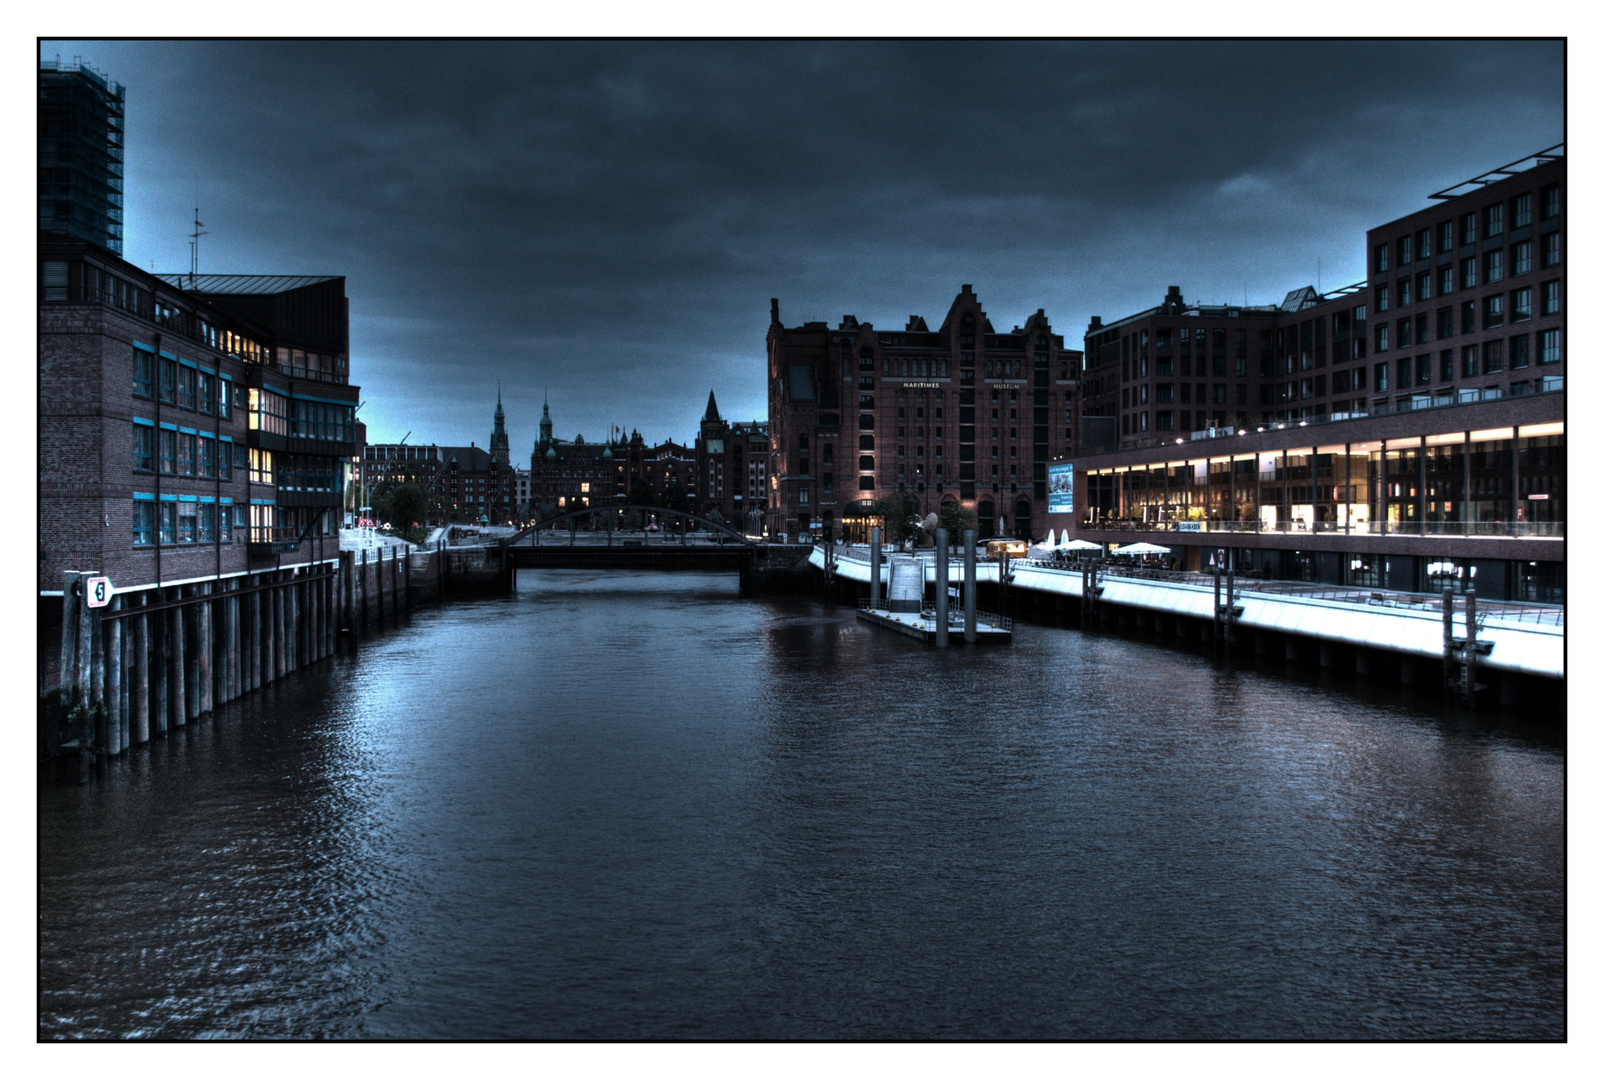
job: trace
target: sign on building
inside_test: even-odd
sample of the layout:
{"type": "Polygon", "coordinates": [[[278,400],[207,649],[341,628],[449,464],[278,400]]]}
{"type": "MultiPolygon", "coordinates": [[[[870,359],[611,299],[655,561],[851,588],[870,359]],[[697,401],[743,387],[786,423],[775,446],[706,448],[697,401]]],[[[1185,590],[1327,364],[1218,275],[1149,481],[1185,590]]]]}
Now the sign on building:
{"type": "Polygon", "coordinates": [[[1048,473],[1048,504],[1047,513],[1052,514],[1072,514],[1074,510],[1073,471],[1073,463],[1049,464],[1048,473]]]}
{"type": "Polygon", "coordinates": [[[114,591],[109,578],[102,576],[94,576],[86,579],[84,583],[86,603],[89,608],[96,608],[107,606],[111,599],[114,591]]]}

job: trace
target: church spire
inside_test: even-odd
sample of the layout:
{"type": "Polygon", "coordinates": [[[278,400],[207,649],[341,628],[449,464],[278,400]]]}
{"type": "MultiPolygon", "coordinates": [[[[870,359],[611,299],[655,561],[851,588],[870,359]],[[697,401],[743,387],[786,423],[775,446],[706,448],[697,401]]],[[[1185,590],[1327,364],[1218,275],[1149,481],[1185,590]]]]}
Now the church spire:
{"type": "Polygon", "coordinates": [[[497,402],[494,418],[494,425],[489,447],[492,458],[504,466],[510,464],[510,445],[505,426],[505,420],[501,397],[501,390],[498,380],[498,389],[497,402]]]}
{"type": "Polygon", "coordinates": [[[703,422],[717,422],[721,419],[717,407],[714,392],[710,389],[709,399],[706,411],[703,418],[703,422]]]}

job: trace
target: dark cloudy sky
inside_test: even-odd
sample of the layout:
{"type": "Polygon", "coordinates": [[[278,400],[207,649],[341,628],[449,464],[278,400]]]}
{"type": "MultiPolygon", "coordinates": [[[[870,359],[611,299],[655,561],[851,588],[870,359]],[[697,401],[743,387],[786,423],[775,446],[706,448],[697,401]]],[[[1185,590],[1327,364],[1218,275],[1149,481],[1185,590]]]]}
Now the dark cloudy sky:
{"type": "Polygon", "coordinates": [[[547,388],[558,435],[600,439],[615,422],[655,439],[690,439],[712,388],[727,419],[765,417],[764,344],[771,295],[788,325],[851,314],[889,329],[920,313],[936,326],[962,283],[972,283],[996,326],[1006,331],[1040,307],[1076,347],[1092,314],[1112,319],[1154,304],[1173,283],[1191,300],[1269,302],[1306,283],[1338,288],[1363,278],[1363,230],[1426,205],[1428,193],[1563,140],[1564,47],[1546,42],[1073,42],[123,43],[43,41],[42,57],[81,58],[128,88],[125,258],[146,269],[187,270],[189,225],[199,195],[202,272],[344,274],[352,308],[352,377],[362,385],[370,441],[486,442],[499,379],[516,457],[526,460],[547,388]]]}

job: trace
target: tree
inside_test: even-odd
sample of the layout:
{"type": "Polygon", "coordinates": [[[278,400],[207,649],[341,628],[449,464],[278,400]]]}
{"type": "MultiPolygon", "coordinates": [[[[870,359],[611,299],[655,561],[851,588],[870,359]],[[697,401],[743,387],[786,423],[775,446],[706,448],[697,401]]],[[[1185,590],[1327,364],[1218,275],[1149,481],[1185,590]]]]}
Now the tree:
{"type": "Polygon", "coordinates": [[[405,483],[397,486],[390,492],[390,512],[388,518],[391,523],[399,529],[423,524],[428,516],[430,500],[427,491],[418,483],[405,483]]]}
{"type": "Polygon", "coordinates": [[[636,479],[629,489],[626,499],[627,504],[637,506],[655,505],[655,496],[650,484],[644,478],[636,479]]]}
{"type": "Polygon", "coordinates": [[[710,522],[716,525],[724,525],[725,521],[719,509],[715,507],[708,510],[704,517],[710,522]]]}
{"type": "Polygon", "coordinates": [[[879,500],[885,525],[887,542],[899,546],[914,536],[916,531],[917,506],[912,493],[906,490],[895,490],[882,495],[879,500]]]}
{"type": "Polygon", "coordinates": [[[975,510],[961,502],[953,501],[942,504],[938,519],[938,527],[948,529],[949,537],[956,541],[961,541],[964,530],[976,528],[978,518],[975,510]]]}

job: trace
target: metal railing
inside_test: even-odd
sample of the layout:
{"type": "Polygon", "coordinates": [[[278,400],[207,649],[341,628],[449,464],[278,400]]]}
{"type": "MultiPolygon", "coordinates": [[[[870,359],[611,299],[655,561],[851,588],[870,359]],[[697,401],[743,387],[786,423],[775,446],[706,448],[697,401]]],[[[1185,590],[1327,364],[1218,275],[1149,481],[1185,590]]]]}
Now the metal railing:
{"type": "Polygon", "coordinates": [[[1340,522],[1294,520],[1285,522],[1207,520],[1193,521],[1149,521],[1105,519],[1101,520],[1084,519],[1079,527],[1086,530],[1105,532],[1145,532],[1280,535],[1294,535],[1312,533],[1366,535],[1526,538],[1565,538],[1565,522],[1492,521],[1470,522],[1456,521],[1354,522],[1346,526],[1340,522]]]}

